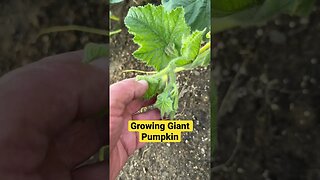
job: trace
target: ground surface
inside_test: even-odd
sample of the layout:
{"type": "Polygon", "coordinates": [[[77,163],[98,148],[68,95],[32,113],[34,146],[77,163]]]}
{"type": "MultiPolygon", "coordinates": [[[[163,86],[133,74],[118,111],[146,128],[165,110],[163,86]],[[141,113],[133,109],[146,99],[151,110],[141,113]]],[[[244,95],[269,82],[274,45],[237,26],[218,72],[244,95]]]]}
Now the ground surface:
{"type": "Polygon", "coordinates": [[[320,9],[318,5],[309,18],[294,18],[286,16],[282,16],[259,28],[236,29],[217,34],[215,38],[215,67],[213,78],[218,85],[220,103],[218,133],[219,144],[212,178],[217,180],[222,179],[234,179],[297,180],[301,179],[314,180],[320,179],[320,158],[319,154],[320,144],[320,123],[319,119],[320,107],[320,89],[319,85],[320,77],[320,9]],[[230,157],[233,151],[237,152],[225,166],[217,166],[225,163],[230,157]],[[237,129],[242,132],[237,134],[237,129]],[[236,143],[237,135],[239,141],[236,143]]]}
{"type": "MultiPolygon", "coordinates": [[[[210,165],[210,113],[209,88],[210,70],[206,68],[200,68],[193,71],[184,72],[179,74],[178,78],[180,92],[181,90],[178,114],[176,115],[175,119],[192,119],[194,122],[194,131],[191,133],[183,133],[182,139],[182,143],[150,143],[135,153],[129,160],[117,179],[161,179],[165,180],[170,179],[209,179],[210,165]]],[[[131,53],[138,48],[131,40],[132,36],[128,35],[125,28],[122,33],[111,38],[111,49],[112,55],[110,69],[110,84],[130,77],[134,77],[138,74],[130,73],[122,73],[123,70],[135,69],[140,70],[152,70],[140,62],[133,58],[131,53]]],[[[115,14],[119,8],[121,9],[124,7],[119,6],[112,8],[115,14]]]]}
{"type": "Polygon", "coordinates": [[[75,50],[82,49],[87,42],[98,42],[107,43],[107,37],[74,31],[59,33],[52,33],[36,38],[41,29],[61,25],[66,25],[73,24],[97,28],[107,28],[106,21],[104,17],[106,9],[106,5],[101,1],[92,0],[86,1],[67,0],[63,1],[59,1],[47,0],[48,1],[32,0],[23,1],[17,0],[12,0],[8,1],[1,1],[0,6],[0,64],[0,75],[1,75],[11,70],[50,55],[75,50]]]}

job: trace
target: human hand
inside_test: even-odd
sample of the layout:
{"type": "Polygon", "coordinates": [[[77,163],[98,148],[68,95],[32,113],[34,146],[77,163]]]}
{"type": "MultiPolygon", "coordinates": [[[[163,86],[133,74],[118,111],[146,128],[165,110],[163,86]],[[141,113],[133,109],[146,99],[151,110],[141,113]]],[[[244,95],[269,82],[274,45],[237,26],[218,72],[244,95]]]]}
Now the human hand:
{"type": "Polygon", "coordinates": [[[93,116],[107,108],[107,84],[108,80],[107,63],[105,59],[96,61],[100,65],[94,64],[89,65],[81,63],[83,53],[78,51],[45,58],[45,59],[18,69],[7,74],[0,78],[0,179],[7,180],[68,180],[72,179],[77,180],[104,180],[108,178],[108,169],[106,162],[75,168],[80,164],[96,152],[102,146],[106,144],[107,140],[107,117],[101,117],[93,116]],[[100,64],[105,62],[105,66],[100,64]],[[100,69],[101,66],[104,70],[100,69]]]}
{"type": "Polygon", "coordinates": [[[142,107],[150,105],[156,101],[152,100],[146,101],[142,99],[142,98],[148,87],[147,81],[137,81],[133,79],[127,79],[114,84],[110,86],[110,153],[110,178],[111,180],[115,179],[118,174],[123,167],[130,155],[137,149],[143,147],[144,143],[139,142],[139,137],[137,132],[128,132],[128,120],[136,120],[143,119],[147,120],[160,119],[160,112],[157,110],[153,110],[143,113],[137,114],[136,112],[140,110],[142,107]]]}

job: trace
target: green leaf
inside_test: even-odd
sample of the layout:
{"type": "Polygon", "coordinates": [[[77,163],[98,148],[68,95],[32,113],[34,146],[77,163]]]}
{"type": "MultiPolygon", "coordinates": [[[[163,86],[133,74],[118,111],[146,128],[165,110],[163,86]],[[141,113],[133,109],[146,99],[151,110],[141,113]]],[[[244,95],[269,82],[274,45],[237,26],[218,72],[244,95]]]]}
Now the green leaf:
{"type": "Polygon", "coordinates": [[[158,71],[166,67],[176,54],[177,50],[181,49],[181,41],[183,36],[190,34],[190,29],[186,23],[184,19],[184,12],[183,8],[178,8],[171,11],[165,11],[163,6],[156,6],[149,4],[145,6],[135,7],[130,8],[128,13],[124,21],[130,33],[134,35],[133,39],[135,43],[139,44],[140,48],[133,53],[134,57],[145,62],[149,65],[154,67],[158,71]]]}
{"type": "Polygon", "coordinates": [[[209,33],[206,33],[206,38],[209,39],[211,38],[211,31],[207,32],[209,33]]]}
{"type": "Polygon", "coordinates": [[[199,54],[199,50],[201,45],[202,36],[204,31],[197,31],[199,30],[195,31],[190,35],[187,37],[183,38],[182,43],[181,52],[182,56],[186,57],[187,59],[191,60],[195,59],[198,54],[199,54]]]}
{"type": "Polygon", "coordinates": [[[219,0],[214,0],[216,1],[212,1],[212,12],[213,10],[212,16],[215,17],[219,17],[229,15],[236,12],[261,4],[264,1],[262,0],[219,0]]]}
{"type": "Polygon", "coordinates": [[[192,60],[189,59],[189,58],[182,56],[179,57],[174,59],[171,61],[175,61],[175,63],[176,67],[180,67],[190,63],[192,60]]]}
{"type": "MultiPolygon", "coordinates": [[[[240,11],[238,11],[226,16],[217,17],[213,16],[214,25],[213,32],[216,33],[232,28],[240,26],[241,27],[245,27],[255,25],[261,25],[265,23],[269,20],[280,14],[288,14],[293,15],[304,16],[308,15],[311,11],[314,4],[315,0],[263,0],[259,3],[255,4],[257,5],[248,7],[240,11]]],[[[238,0],[241,1],[247,1],[245,0],[238,0]]]]}
{"type": "Polygon", "coordinates": [[[84,57],[83,62],[85,63],[89,63],[94,60],[101,57],[107,57],[109,53],[107,46],[105,44],[89,43],[85,45],[84,52],[84,57]]]}
{"type": "Polygon", "coordinates": [[[169,95],[167,91],[165,91],[163,92],[157,96],[157,100],[155,104],[155,108],[156,107],[160,110],[161,114],[161,117],[164,117],[166,115],[171,114],[171,113],[173,110],[173,106],[172,106],[174,102],[173,101],[170,97],[169,99],[169,95]]]}
{"type": "Polygon", "coordinates": [[[210,49],[207,49],[207,50],[197,56],[197,57],[192,63],[192,67],[196,67],[200,66],[205,67],[209,65],[210,63],[210,49]]]}
{"type": "Polygon", "coordinates": [[[173,58],[178,57],[179,55],[179,53],[177,49],[176,48],[174,43],[170,42],[166,47],[164,50],[165,54],[170,57],[173,58]]]}
{"type": "Polygon", "coordinates": [[[185,12],[185,18],[189,26],[191,26],[192,31],[197,30],[202,30],[205,28],[210,29],[211,19],[211,11],[210,13],[211,7],[211,1],[209,0],[162,0],[162,4],[163,4],[166,10],[171,10],[181,6],[184,8],[185,12]]]}
{"type": "Polygon", "coordinates": [[[146,99],[150,99],[156,95],[157,93],[162,91],[162,87],[160,83],[161,83],[161,79],[157,78],[155,78],[148,76],[137,76],[136,79],[139,80],[146,80],[148,83],[148,89],[144,95],[145,100],[146,99]]]}
{"type": "Polygon", "coordinates": [[[177,67],[180,67],[190,63],[190,62],[194,60],[199,53],[199,51],[201,44],[202,36],[204,31],[197,31],[199,30],[195,31],[190,35],[186,37],[183,37],[182,41],[181,54],[182,56],[179,57],[173,60],[173,61],[177,61],[175,63],[177,67]]]}
{"type": "Polygon", "coordinates": [[[304,0],[302,1],[296,1],[296,5],[291,9],[291,14],[302,16],[308,16],[312,10],[313,6],[314,8],[315,0],[304,0]]]}

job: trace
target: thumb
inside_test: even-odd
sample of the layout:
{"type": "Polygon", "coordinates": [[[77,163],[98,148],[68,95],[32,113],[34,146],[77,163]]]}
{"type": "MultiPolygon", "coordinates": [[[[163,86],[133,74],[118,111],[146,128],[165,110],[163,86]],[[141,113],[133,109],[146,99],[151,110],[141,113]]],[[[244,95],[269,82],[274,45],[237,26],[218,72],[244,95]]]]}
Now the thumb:
{"type": "Polygon", "coordinates": [[[138,98],[140,98],[144,95],[148,88],[148,83],[144,80],[136,81],[136,80],[132,78],[133,79],[127,79],[111,85],[110,88],[110,108],[113,103],[121,104],[125,106],[127,106],[129,103],[138,98]]]}

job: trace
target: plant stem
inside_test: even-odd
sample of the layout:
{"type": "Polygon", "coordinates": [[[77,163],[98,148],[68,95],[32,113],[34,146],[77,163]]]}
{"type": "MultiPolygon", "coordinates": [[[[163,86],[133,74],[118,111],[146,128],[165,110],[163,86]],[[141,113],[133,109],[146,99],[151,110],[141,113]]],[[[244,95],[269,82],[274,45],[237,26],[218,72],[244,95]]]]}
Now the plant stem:
{"type": "Polygon", "coordinates": [[[199,50],[199,54],[203,53],[203,52],[211,47],[211,42],[206,43],[202,48],[201,46],[201,49],[199,50]]]}
{"type": "Polygon", "coordinates": [[[109,36],[111,36],[115,34],[119,33],[123,30],[119,29],[118,30],[112,31],[109,33],[109,36]]]}
{"type": "Polygon", "coordinates": [[[137,70],[131,69],[133,70],[126,70],[122,71],[122,73],[131,72],[143,73],[148,74],[154,74],[158,72],[154,71],[149,71],[151,72],[145,71],[137,70]]]}
{"type": "MultiPolygon", "coordinates": [[[[188,70],[195,68],[193,64],[192,66],[192,62],[183,66],[177,67],[175,67],[175,63],[177,60],[181,60],[178,58],[180,57],[173,59],[166,67],[157,73],[158,72],[152,72],[157,74],[150,75],[156,78],[159,77],[166,75],[171,71],[173,70],[175,73],[183,71],[188,70]]],[[[199,50],[199,54],[203,53],[211,47],[211,43],[209,42],[208,42],[199,50]]],[[[144,73],[148,73],[143,71],[142,71],[144,73]]]]}
{"type": "Polygon", "coordinates": [[[101,35],[108,36],[108,32],[106,30],[93,28],[84,26],[74,25],[66,25],[64,26],[55,26],[43,29],[42,29],[38,35],[38,37],[42,36],[42,35],[54,32],[72,31],[78,31],[90,33],[101,35]]]}
{"type": "Polygon", "coordinates": [[[120,21],[119,17],[116,16],[112,14],[111,16],[110,14],[110,19],[116,21],[120,21]]]}

